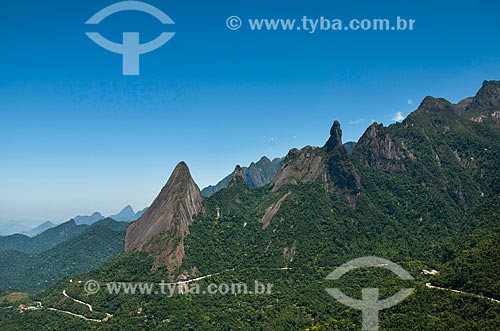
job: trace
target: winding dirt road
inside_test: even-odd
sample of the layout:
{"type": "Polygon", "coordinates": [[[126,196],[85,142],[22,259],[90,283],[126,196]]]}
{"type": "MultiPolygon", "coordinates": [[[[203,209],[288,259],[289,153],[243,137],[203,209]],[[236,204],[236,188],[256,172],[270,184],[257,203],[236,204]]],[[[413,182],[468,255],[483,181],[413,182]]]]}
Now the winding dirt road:
{"type": "Polygon", "coordinates": [[[500,304],[500,300],[498,300],[488,297],[475,294],[457,290],[445,288],[434,286],[430,283],[425,283],[426,287],[430,289],[434,289],[438,290],[451,292],[455,293],[462,294],[470,296],[481,299],[485,299],[490,301],[494,303],[500,304]]]}

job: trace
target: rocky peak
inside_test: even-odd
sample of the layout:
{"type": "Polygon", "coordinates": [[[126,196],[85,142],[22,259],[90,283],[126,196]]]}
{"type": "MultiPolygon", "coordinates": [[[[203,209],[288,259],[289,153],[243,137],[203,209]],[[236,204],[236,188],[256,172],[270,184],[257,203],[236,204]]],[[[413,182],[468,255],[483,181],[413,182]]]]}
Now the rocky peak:
{"type": "Polygon", "coordinates": [[[285,159],[281,168],[271,183],[272,190],[276,191],[287,184],[293,184],[313,182],[326,172],[323,152],[321,148],[307,146],[300,150],[295,148],[291,149],[285,159]]]}
{"type": "Polygon", "coordinates": [[[260,160],[256,163],[271,163],[271,160],[266,156],[262,156],[260,160]]]}
{"type": "Polygon", "coordinates": [[[468,109],[479,109],[479,110],[492,108],[496,107],[500,107],[500,81],[484,81],[481,88],[473,99],[471,104],[469,105],[468,109]]]}
{"type": "Polygon", "coordinates": [[[340,191],[342,194],[350,204],[355,205],[359,193],[361,188],[360,177],[357,172],[348,152],[346,148],[342,143],[342,132],[340,124],[338,121],[334,121],[333,125],[330,131],[330,136],[324,148],[327,153],[329,185],[330,191],[340,191]]]}
{"type": "Polygon", "coordinates": [[[121,212],[131,212],[135,213],[135,212],[132,206],[128,205],[122,209],[121,212]]]}
{"type": "Polygon", "coordinates": [[[232,188],[237,186],[243,183],[246,183],[245,178],[244,172],[243,168],[239,165],[237,165],[231,176],[231,179],[229,183],[228,188],[232,188]]]}
{"type": "Polygon", "coordinates": [[[334,122],[330,130],[330,137],[325,145],[325,148],[327,152],[331,152],[332,151],[339,146],[342,146],[342,132],[340,124],[338,121],[334,121],[334,122]]]}
{"type": "MultiPolygon", "coordinates": [[[[355,152],[356,156],[360,163],[363,163],[369,166],[392,171],[395,172],[406,172],[408,164],[415,159],[412,153],[394,139],[389,129],[380,124],[373,123],[366,131],[360,139],[355,152]]],[[[428,99],[428,105],[432,104],[434,100],[428,99]]]]}
{"type": "Polygon", "coordinates": [[[136,214],[133,208],[129,205],[126,206],[126,207],[122,209],[119,213],[114,215],[110,215],[109,218],[111,218],[117,221],[130,222],[136,219],[140,216],[142,215],[142,213],[138,214],[136,214]]]}
{"type": "Polygon", "coordinates": [[[294,157],[298,156],[300,154],[300,150],[296,148],[292,148],[288,153],[285,159],[285,161],[294,157]]]}
{"type": "Polygon", "coordinates": [[[455,110],[453,106],[450,102],[445,99],[441,98],[436,98],[429,96],[427,96],[422,102],[419,107],[419,109],[421,109],[427,112],[432,112],[449,111],[453,112],[455,110]]]}
{"type": "Polygon", "coordinates": [[[155,265],[166,265],[171,273],[180,265],[184,256],[183,238],[189,233],[189,228],[193,221],[193,216],[202,210],[202,198],[200,190],[194,181],[187,165],[181,161],[176,167],[166,184],[146,212],[135,222],[128,227],[125,240],[125,251],[137,249],[149,252],[155,256],[155,265]]]}
{"type": "Polygon", "coordinates": [[[342,130],[339,122],[335,121],[330,131],[330,136],[323,148],[316,148],[307,146],[300,150],[296,149],[291,149],[286,158],[282,167],[272,183],[272,190],[276,191],[287,184],[293,185],[311,182],[322,179],[324,185],[326,190],[339,192],[350,204],[355,205],[359,193],[361,188],[360,179],[348,152],[346,148],[342,143],[342,130]]]}
{"type": "Polygon", "coordinates": [[[377,137],[379,129],[380,128],[382,127],[381,123],[380,125],[375,122],[368,127],[368,128],[365,134],[371,138],[373,138],[377,137]]]}
{"type": "Polygon", "coordinates": [[[177,165],[172,174],[170,179],[175,179],[192,180],[192,179],[189,168],[185,162],[181,160],[177,165]]]}
{"type": "Polygon", "coordinates": [[[271,161],[270,159],[265,156],[263,156],[258,162],[250,164],[249,168],[243,168],[244,172],[246,184],[250,187],[261,187],[270,183],[280,169],[283,162],[283,158],[276,158],[271,161]]]}

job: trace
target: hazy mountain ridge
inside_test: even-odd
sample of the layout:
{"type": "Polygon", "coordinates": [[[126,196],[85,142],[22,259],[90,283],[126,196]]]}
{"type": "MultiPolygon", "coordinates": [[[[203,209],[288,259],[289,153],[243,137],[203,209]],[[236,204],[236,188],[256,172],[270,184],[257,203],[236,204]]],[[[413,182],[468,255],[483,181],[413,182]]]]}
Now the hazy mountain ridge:
{"type": "MultiPolygon", "coordinates": [[[[281,167],[284,158],[276,158],[271,161],[270,159],[264,156],[257,162],[253,162],[247,167],[242,167],[245,180],[249,187],[255,188],[264,186],[271,182],[274,177],[281,167]]],[[[232,174],[227,176],[214,186],[211,185],[205,188],[201,192],[204,197],[208,197],[224,188],[228,188],[232,174]]]]}
{"type": "Polygon", "coordinates": [[[49,221],[47,221],[28,231],[21,232],[20,234],[26,235],[30,237],[32,237],[36,236],[45,231],[56,226],[57,225],[49,221]]]}
{"type": "Polygon", "coordinates": [[[105,218],[102,214],[98,212],[94,212],[94,213],[88,216],[77,216],[72,220],[74,220],[76,224],[80,225],[84,224],[85,225],[90,225],[96,222],[105,218]]]}
{"type": "Polygon", "coordinates": [[[32,238],[25,235],[17,234],[9,236],[0,237],[0,251],[13,250],[28,253],[34,253],[47,250],[81,233],[87,229],[89,225],[77,225],[73,219],[57,226],[48,229],[32,238]]]}
{"type": "Polygon", "coordinates": [[[91,216],[78,216],[74,218],[75,222],[78,224],[85,224],[90,225],[100,220],[107,218],[111,218],[117,221],[124,222],[131,222],[138,219],[148,209],[146,208],[137,212],[135,212],[132,206],[128,205],[122,209],[118,214],[111,215],[106,217],[102,215],[102,214],[98,212],[94,212],[91,216]]]}
{"type": "MultiPolygon", "coordinates": [[[[17,234],[6,236],[0,236],[0,252],[8,252],[3,255],[8,256],[13,253],[7,251],[16,251],[29,254],[45,252],[65,242],[69,242],[77,236],[88,231],[90,226],[97,223],[102,223],[106,218],[101,219],[102,215],[97,212],[90,216],[79,216],[74,218],[80,222],[91,224],[79,224],[73,219],[56,226],[50,222],[46,222],[24,234],[17,234]],[[33,236],[28,236],[28,234],[33,234],[33,236]]],[[[130,222],[130,219],[135,219],[140,217],[148,208],[135,213],[131,207],[127,205],[118,215],[112,215],[120,220],[114,219],[119,222],[130,222]]],[[[24,256],[22,253],[14,256],[24,256]]]]}
{"type": "Polygon", "coordinates": [[[88,227],[85,231],[75,235],[70,239],[60,243],[49,249],[39,253],[31,254],[18,251],[0,251],[0,287],[7,290],[18,289],[30,292],[40,291],[55,283],[66,276],[73,274],[87,271],[114,257],[123,251],[123,241],[128,223],[122,222],[117,222],[111,219],[104,219],[88,227]]]}
{"type": "Polygon", "coordinates": [[[148,208],[144,208],[144,209],[137,212],[135,212],[133,208],[129,205],[128,205],[117,214],[108,216],[108,218],[111,218],[117,221],[124,222],[131,222],[136,220],[140,218],[145,212],[148,208]]]}
{"type": "MultiPolygon", "coordinates": [[[[49,221],[47,221],[29,230],[23,231],[22,232],[4,236],[0,236],[0,250],[17,249],[12,247],[23,247],[24,243],[29,241],[24,237],[35,237],[41,234],[47,230],[59,226],[49,221]],[[19,244],[15,242],[19,240],[19,244]]],[[[72,219],[76,225],[90,225],[106,218],[111,218],[120,222],[130,222],[135,220],[142,216],[147,209],[147,207],[137,212],[129,205],[128,205],[117,214],[106,217],[99,212],[95,212],[89,216],[77,216],[72,219]]],[[[58,225],[68,223],[65,222],[58,225]]]]}

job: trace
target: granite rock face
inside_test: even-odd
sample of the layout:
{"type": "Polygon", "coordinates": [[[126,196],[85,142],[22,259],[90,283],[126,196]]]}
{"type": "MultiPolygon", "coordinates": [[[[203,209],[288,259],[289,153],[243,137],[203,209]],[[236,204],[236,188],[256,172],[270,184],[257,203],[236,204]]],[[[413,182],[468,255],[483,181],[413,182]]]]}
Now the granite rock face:
{"type": "Polygon", "coordinates": [[[272,190],[276,191],[286,184],[291,184],[295,185],[301,183],[313,182],[324,174],[326,174],[325,157],[322,148],[307,146],[300,150],[296,149],[290,150],[281,168],[271,183],[272,190]]]}
{"type": "Polygon", "coordinates": [[[482,87],[477,93],[475,97],[473,98],[471,103],[468,108],[471,109],[487,109],[491,108],[500,107],[500,81],[484,81],[482,87]]]}
{"type": "Polygon", "coordinates": [[[193,221],[193,216],[200,212],[202,208],[202,198],[200,190],[194,181],[186,164],[182,161],[176,167],[168,181],[152,204],[140,218],[128,227],[125,242],[125,251],[135,250],[150,252],[155,257],[155,266],[166,265],[171,274],[180,265],[184,256],[184,249],[183,240],[189,233],[189,228],[193,221]]]}
{"type": "Polygon", "coordinates": [[[246,183],[245,178],[244,172],[240,165],[237,165],[235,168],[234,172],[232,173],[230,182],[229,183],[228,188],[232,188],[237,186],[241,183],[246,183]]]}
{"type": "Polygon", "coordinates": [[[415,156],[403,145],[394,138],[390,129],[376,123],[373,123],[366,131],[360,139],[356,147],[356,154],[360,163],[363,163],[368,166],[383,170],[387,170],[398,173],[403,173],[408,171],[408,164],[415,160],[415,156]]]}

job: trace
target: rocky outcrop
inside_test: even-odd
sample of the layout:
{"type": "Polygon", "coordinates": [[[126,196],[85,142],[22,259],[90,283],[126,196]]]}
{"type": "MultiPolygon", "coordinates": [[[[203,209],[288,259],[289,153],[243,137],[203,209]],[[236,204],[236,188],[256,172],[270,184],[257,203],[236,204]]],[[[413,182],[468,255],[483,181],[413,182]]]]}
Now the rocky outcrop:
{"type": "Polygon", "coordinates": [[[264,215],[261,219],[261,223],[263,224],[263,228],[265,229],[269,226],[272,219],[280,209],[282,204],[292,193],[290,190],[289,192],[282,196],[279,200],[268,207],[267,206],[266,211],[264,215]]]}
{"type": "Polygon", "coordinates": [[[336,150],[345,150],[345,151],[347,155],[347,150],[343,144],[342,143],[342,132],[340,124],[338,121],[334,121],[334,122],[330,130],[330,136],[324,147],[327,153],[331,153],[335,151],[336,150]]]}
{"type": "Polygon", "coordinates": [[[327,154],[329,186],[330,191],[337,191],[343,195],[351,205],[355,205],[356,201],[361,189],[361,180],[359,175],[344,144],[342,142],[342,130],[339,122],[335,120],[330,131],[330,136],[324,147],[327,154]]]}
{"type": "Polygon", "coordinates": [[[324,153],[323,149],[307,146],[300,150],[296,149],[291,149],[286,157],[282,167],[271,183],[271,187],[273,191],[277,191],[286,184],[293,184],[313,182],[321,176],[326,173],[324,153]]]}
{"type": "Polygon", "coordinates": [[[231,176],[231,179],[228,185],[228,188],[232,188],[236,187],[240,185],[245,185],[246,182],[243,170],[240,165],[237,165],[231,176]]]}
{"type": "Polygon", "coordinates": [[[166,265],[171,274],[181,263],[184,256],[184,247],[183,240],[189,233],[189,228],[193,221],[193,216],[202,210],[202,198],[200,190],[192,178],[189,169],[185,163],[181,162],[176,167],[168,181],[147,211],[135,222],[128,227],[125,240],[125,250],[129,251],[134,249],[148,252],[155,257],[155,266],[166,265]]]}
{"type": "Polygon", "coordinates": [[[325,145],[321,148],[316,148],[308,146],[300,150],[294,148],[289,152],[281,169],[276,176],[271,185],[273,191],[277,191],[286,184],[296,185],[302,183],[306,183],[315,181],[321,178],[325,187],[325,191],[337,192],[347,200],[351,204],[355,206],[357,197],[361,189],[361,180],[352,161],[351,157],[342,141],[342,130],[339,122],[335,121],[330,131],[330,136],[325,145]]]}
{"type": "MultiPolygon", "coordinates": [[[[406,172],[408,165],[411,161],[415,160],[415,156],[407,149],[396,141],[392,136],[390,130],[380,125],[373,123],[367,130],[360,139],[357,145],[356,149],[358,160],[366,165],[380,169],[387,170],[394,172],[406,172]]],[[[430,110],[434,110],[444,105],[443,103],[440,102],[431,104],[437,107],[435,108],[425,108],[430,110]]]]}
{"type": "Polygon", "coordinates": [[[432,113],[448,111],[451,112],[456,112],[455,108],[450,102],[445,99],[441,98],[436,98],[429,96],[427,96],[422,102],[419,107],[419,109],[428,113],[432,113]]]}
{"type": "Polygon", "coordinates": [[[477,109],[481,110],[493,108],[500,107],[500,81],[484,81],[482,86],[468,107],[470,110],[477,109]]]}
{"type": "Polygon", "coordinates": [[[283,162],[284,158],[276,158],[271,161],[270,159],[264,156],[256,163],[252,162],[247,168],[243,168],[244,173],[246,182],[248,186],[252,188],[265,186],[271,182],[276,175],[280,168],[283,162]]]}

